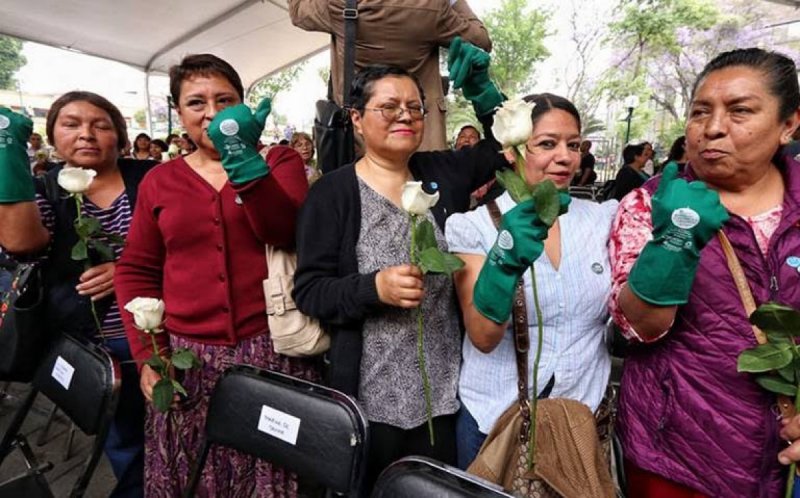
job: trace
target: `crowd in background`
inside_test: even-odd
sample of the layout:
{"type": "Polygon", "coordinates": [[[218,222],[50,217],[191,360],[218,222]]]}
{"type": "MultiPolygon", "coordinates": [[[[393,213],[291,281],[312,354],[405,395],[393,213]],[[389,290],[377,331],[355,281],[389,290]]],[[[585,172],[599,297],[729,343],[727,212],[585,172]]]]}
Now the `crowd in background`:
{"type": "MultiPolygon", "coordinates": [[[[493,439],[509,407],[516,411],[519,395],[542,400],[545,416],[558,417],[551,400],[573,400],[590,419],[605,408],[619,411],[616,427],[630,497],[780,496],[786,484],[786,464],[800,459],[800,415],[776,416],[776,396],[736,367],[739,354],[757,344],[746,310],[748,300],[800,307],[800,176],[793,137],[800,125],[800,91],[795,63],[778,53],[752,48],[721,53],[708,62],[693,88],[685,133],[658,159],[650,142],[625,144],[615,179],[598,186],[591,141],[581,136],[581,115],[569,99],[545,92],[509,101],[488,75],[491,43],[480,21],[458,0],[428,30],[440,34],[434,46],[447,45],[449,78],[471,103],[480,126],[461,126],[451,146],[443,142],[440,67],[424,57],[416,65],[382,50],[386,65],[363,60],[349,90],[334,70],[334,92],[350,91],[349,117],[359,142],[359,157],[324,175],[316,168],[314,137],[300,130],[278,145],[260,141],[271,101],[247,108],[240,76],[225,60],[210,54],[190,54],[170,70],[170,92],[185,133],[154,139],[142,132],[131,140],[118,108],[92,92],[67,92],[54,103],[47,117],[46,142],[22,116],[0,107],[4,127],[28,137],[26,146],[0,148],[0,247],[15,258],[40,258],[48,284],[47,311],[53,330],[92,338],[125,363],[121,403],[105,449],[118,483],[113,496],[181,496],[200,447],[211,391],[229,366],[243,363],[328,385],[356,399],[370,424],[364,485],[369,490],[389,463],[407,455],[424,455],[467,470],[493,439]],[[263,283],[270,271],[264,260],[265,245],[297,250],[293,297],[300,311],[319,320],[332,336],[325,356],[301,358],[276,353],[268,327],[263,283]],[[163,376],[149,359],[154,347],[161,355],[185,347],[201,361],[181,376],[184,391],[166,413],[153,408],[154,389],[163,376]],[[95,217],[103,231],[126,239],[109,254],[88,250],[87,264],[72,259],[76,218],[95,217]],[[48,198],[47,184],[69,167],[92,171],[93,180],[76,210],[71,197],[48,198]],[[165,301],[165,333],[147,337],[125,305],[138,297],[165,301]],[[450,276],[414,260],[421,243],[415,234],[422,224],[429,249],[458,256],[464,266],[450,276]],[[606,336],[609,318],[627,344],[618,400],[608,390],[612,362],[606,336]],[[550,207],[496,179],[507,175],[530,185],[554,184],[550,207]],[[513,144],[502,112],[520,107],[525,137],[513,144]],[[425,209],[410,208],[404,198],[409,187],[425,209]],[[572,195],[589,186],[599,192],[590,199],[572,195]],[[520,355],[537,368],[519,373],[520,355]],[[529,338],[528,350],[519,349],[515,333],[529,338]],[[99,310],[100,330],[91,316],[99,310]]],[[[229,449],[214,448],[199,482],[201,496],[298,496],[314,486],[277,465],[229,449]]],[[[288,2],[303,28],[334,32],[332,59],[342,57],[339,34],[343,2],[288,2]]],[[[405,2],[386,2],[362,12],[364,23],[407,12],[405,2]]]]}

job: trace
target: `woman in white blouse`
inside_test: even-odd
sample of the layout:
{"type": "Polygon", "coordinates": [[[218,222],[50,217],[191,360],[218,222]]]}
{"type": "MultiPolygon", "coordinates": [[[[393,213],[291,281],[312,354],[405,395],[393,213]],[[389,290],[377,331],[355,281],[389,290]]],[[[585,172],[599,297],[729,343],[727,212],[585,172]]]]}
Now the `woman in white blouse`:
{"type": "MultiPolygon", "coordinates": [[[[543,313],[543,345],[539,371],[539,397],[563,397],[577,400],[596,410],[602,400],[610,372],[610,358],[604,343],[605,326],[608,316],[607,305],[611,284],[607,245],[611,223],[617,207],[616,200],[601,204],[573,198],[566,214],[562,215],[551,228],[544,243],[544,252],[535,262],[539,299],[543,313]]],[[[473,302],[473,290],[487,255],[499,235],[486,206],[472,212],[452,215],[447,221],[446,236],[449,248],[466,262],[465,269],[456,274],[455,281],[467,333],[462,347],[463,361],[459,382],[459,395],[462,405],[457,422],[458,464],[463,468],[469,465],[498,418],[517,398],[517,375],[512,327],[509,321],[498,323],[482,315],[473,302]]],[[[532,112],[533,132],[526,145],[526,179],[531,185],[549,178],[559,189],[566,189],[580,164],[580,116],[573,104],[564,98],[547,94],[526,97],[526,101],[536,103],[532,112]]],[[[529,270],[524,276],[530,338],[529,365],[533,365],[536,349],[537,325],[529,270]]],[[[515,203],[507,192],[496,200],[501,214],[514,207],[515,203]]],[[[531,372],[529,368],[528,386],[532,390],[531,372]]]]}

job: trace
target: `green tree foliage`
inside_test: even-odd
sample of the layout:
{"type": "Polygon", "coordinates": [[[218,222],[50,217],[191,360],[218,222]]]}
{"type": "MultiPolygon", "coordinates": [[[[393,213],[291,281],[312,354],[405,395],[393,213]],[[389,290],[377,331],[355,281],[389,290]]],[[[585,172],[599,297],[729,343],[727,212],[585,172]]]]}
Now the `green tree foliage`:
{"type": "Polygon", "coordinates": [[[21,54],[22,48],[22,41],[12,37],[0,35],[0,89],[14,89],[16,82],[14,76],[17,71],[27,63],[26,58],[21,54]]]}
{"type": "Polygon", "coordinates": [[[618,71],[610,72],[605,84],[605,88],[611,98],[621,99],[628,95],[639,94],[644,102],[650,97],[649,84],[654,72],[658,70],[657,62],[668,55],[680,53],[683,48],[681,44],[681,35],[687,31],[703,31],[712,28],[718,20],[720,14],[715,5],[708,0],[621,0],[621,15],[619,19],[611,23],[609,36],[607,42],[615,48],[617,60],[614,66],[618,71]]]}
{"type": "Polygon", "coordinates": [[[642,136],[657,137],[667,147],[684,127],[693,84],[704,65],[719,53],[736,48],[755,46],[773,49],[777,46],[772,33],[763,29],[767,15],[760,5],[744,0],[715,3],[709,0],[621,0],[620,15],[611,25],[606,43],[614,49],[614,61],[602,80],[601,87],[609,99],[621,101],[626,95],[638,94],[641,104],[635,113],[633,129],[643,130],[644,135],[631,134],[632,137],[642,136]],[[657,112],[644,113],[643,107],[649,107],[657,112]]]}
{"type": "Polygon", "coordinates": [[[274,101],[279,93],[291,87],[307,64],[307,60],[288,67],[280,71],[261,80],[254,85],[248,96],[248,101],[250,105],[255,106],[265,97],[270,97],[274,101]]]}
{"type": "MultiPolygon", "coordinates": [[[[549,35],[548,24],[551,14],[544,10],[529,7],[533,3],[525,0],[502,0],[497,8],[488,13],[483,20],[492,42],[490,74],[497,85],[508,97],[521,96],[528,92],[535,82],[535,64],[547,58],[550,54],[544,44],[544,39],[549,35]]],[[[470,105],[463,97],[459,90],[449,97],[447,125],[447,137],[453,138],[458,129],[467,123],[479,126],[470,105]]],[[[446,52],[443,52],[442,60],[446,60],[446,52]]]]}
{"type": "Polygon", "coordinates": [[[133,120],[135,124],[136,124],[138,128],[147,128],[147,124],[146,109],[138,109],[133,116],[133,120]]]}
{"type": "Polygon", "coordinates": [[[595,64],[600,52],[608,27],[606,21],[611,15],[612,6],[601,3],[595,3],[578,0],[571,0],[568,4],[564,1],[563,6],[569,13],[566,32],[569,42],[559,49],[571,55],[564,60],[563,73],[560,79],[565,90],[564,96],[574,103],[582,118],[582,135],[587,136],[605,131],[605,123],[597,117],[596,113],[604,95],[603,87],[598,84],[602,75],[595,64]]]}
{"type": "Polygon", "coordinates": [[[551,55],[544,44],[544,40],[549,34],[547,24],[552,15],[547,11],[531,8],[527,0],[502,0],[500,6],[485,17],[484,22],[491,38],[493,47],[490,71],[495,83],[508,95],[516,95],[529,90],[534,82],[534,65],[551,55]]]}

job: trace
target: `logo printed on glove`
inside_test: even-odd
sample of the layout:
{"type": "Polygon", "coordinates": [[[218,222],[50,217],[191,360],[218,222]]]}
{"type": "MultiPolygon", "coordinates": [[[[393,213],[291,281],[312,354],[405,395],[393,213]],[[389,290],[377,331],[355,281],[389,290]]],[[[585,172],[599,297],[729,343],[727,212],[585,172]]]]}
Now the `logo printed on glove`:
{"type": "Polygon", "coordinates": [[[9,118],[3,115],[0,115],[0,130],[6,129],[10,125],[10,121],[9,118]]]}
{"type": "Polygon", "coordinates": [[[220,130],[224,135],[228,136],[232,136],[236,135],[239,131],[239,126],[237,122],[233,119],[226,119],[220,123],[220,130]]]}
{"type": "Polygon", "coordinates": [[[508,230],[504,230],[499,233],[498,237],[497,242],[498,247],[504,250],[511,250],[514,246],[514,242],[512,234],[508,230]]]}
{"type": "Polygon", "coordinates": [[[686,207],[677,209],[672,212],[671,219],[672,223],[679,228],[686,230],[688,230],[696,226],[700,221],[700,217],[697,212],[690,208],[686,207]]]}

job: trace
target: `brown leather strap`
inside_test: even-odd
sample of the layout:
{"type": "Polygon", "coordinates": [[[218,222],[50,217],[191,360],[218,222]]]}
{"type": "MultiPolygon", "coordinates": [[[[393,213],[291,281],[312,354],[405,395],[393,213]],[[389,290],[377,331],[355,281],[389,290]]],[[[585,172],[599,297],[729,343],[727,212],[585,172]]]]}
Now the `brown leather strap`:
{"type": "MultiPolygon", "coordinates": [[[[512,322],[514,334],[515,354],[518,382],[518,400],[520,408],[521,418],[520,441],[526,444],[529,436],[530,422],[530,407],[528,397],[528,353],[530,346],[527,311],[523,279],[518,280],[515,292],[512,311],[512,322]]],[[[491,200],[485,204],[495,226],[499,231],[502,214],[495,201],[491,200]]]]}
{"type": "MultiPolygon", "coordinates": [[[[726,235],[720,229],[718,236],[722,250],[727,260],[727,264],[735,283],[747,316],[750,317],[757,307],[745,275],[735,251],[726,235]]],[[[794,404],[790,398],[784,395],[778,395],[777,404],[782,417],[792,417],[795,413],[794,404]]],[[[758,344],[766,344],[768,341],[767,335],[758,327],[754,324],[751,324],[753,333],[758,344]]]]}
{"type": "Polygon", "coordinates": [[[491,200],[485,204],[495,227],[499,232],[502,214],[495,200],[491,200]]]}
{"type": "MultiPolygon", "coordinates": [[[[749,317],[757,308],[750,288],[738,258],[727,236],[722,231],[718,231],[718,235],[721,247],[726,257],[728,267],[732,275],[744,307],[747,316],[749,317]]],[[[755,325],[751,324],[752,330],[758,344],[766,344],[768,341],[766,334],[755,325]]]]}

